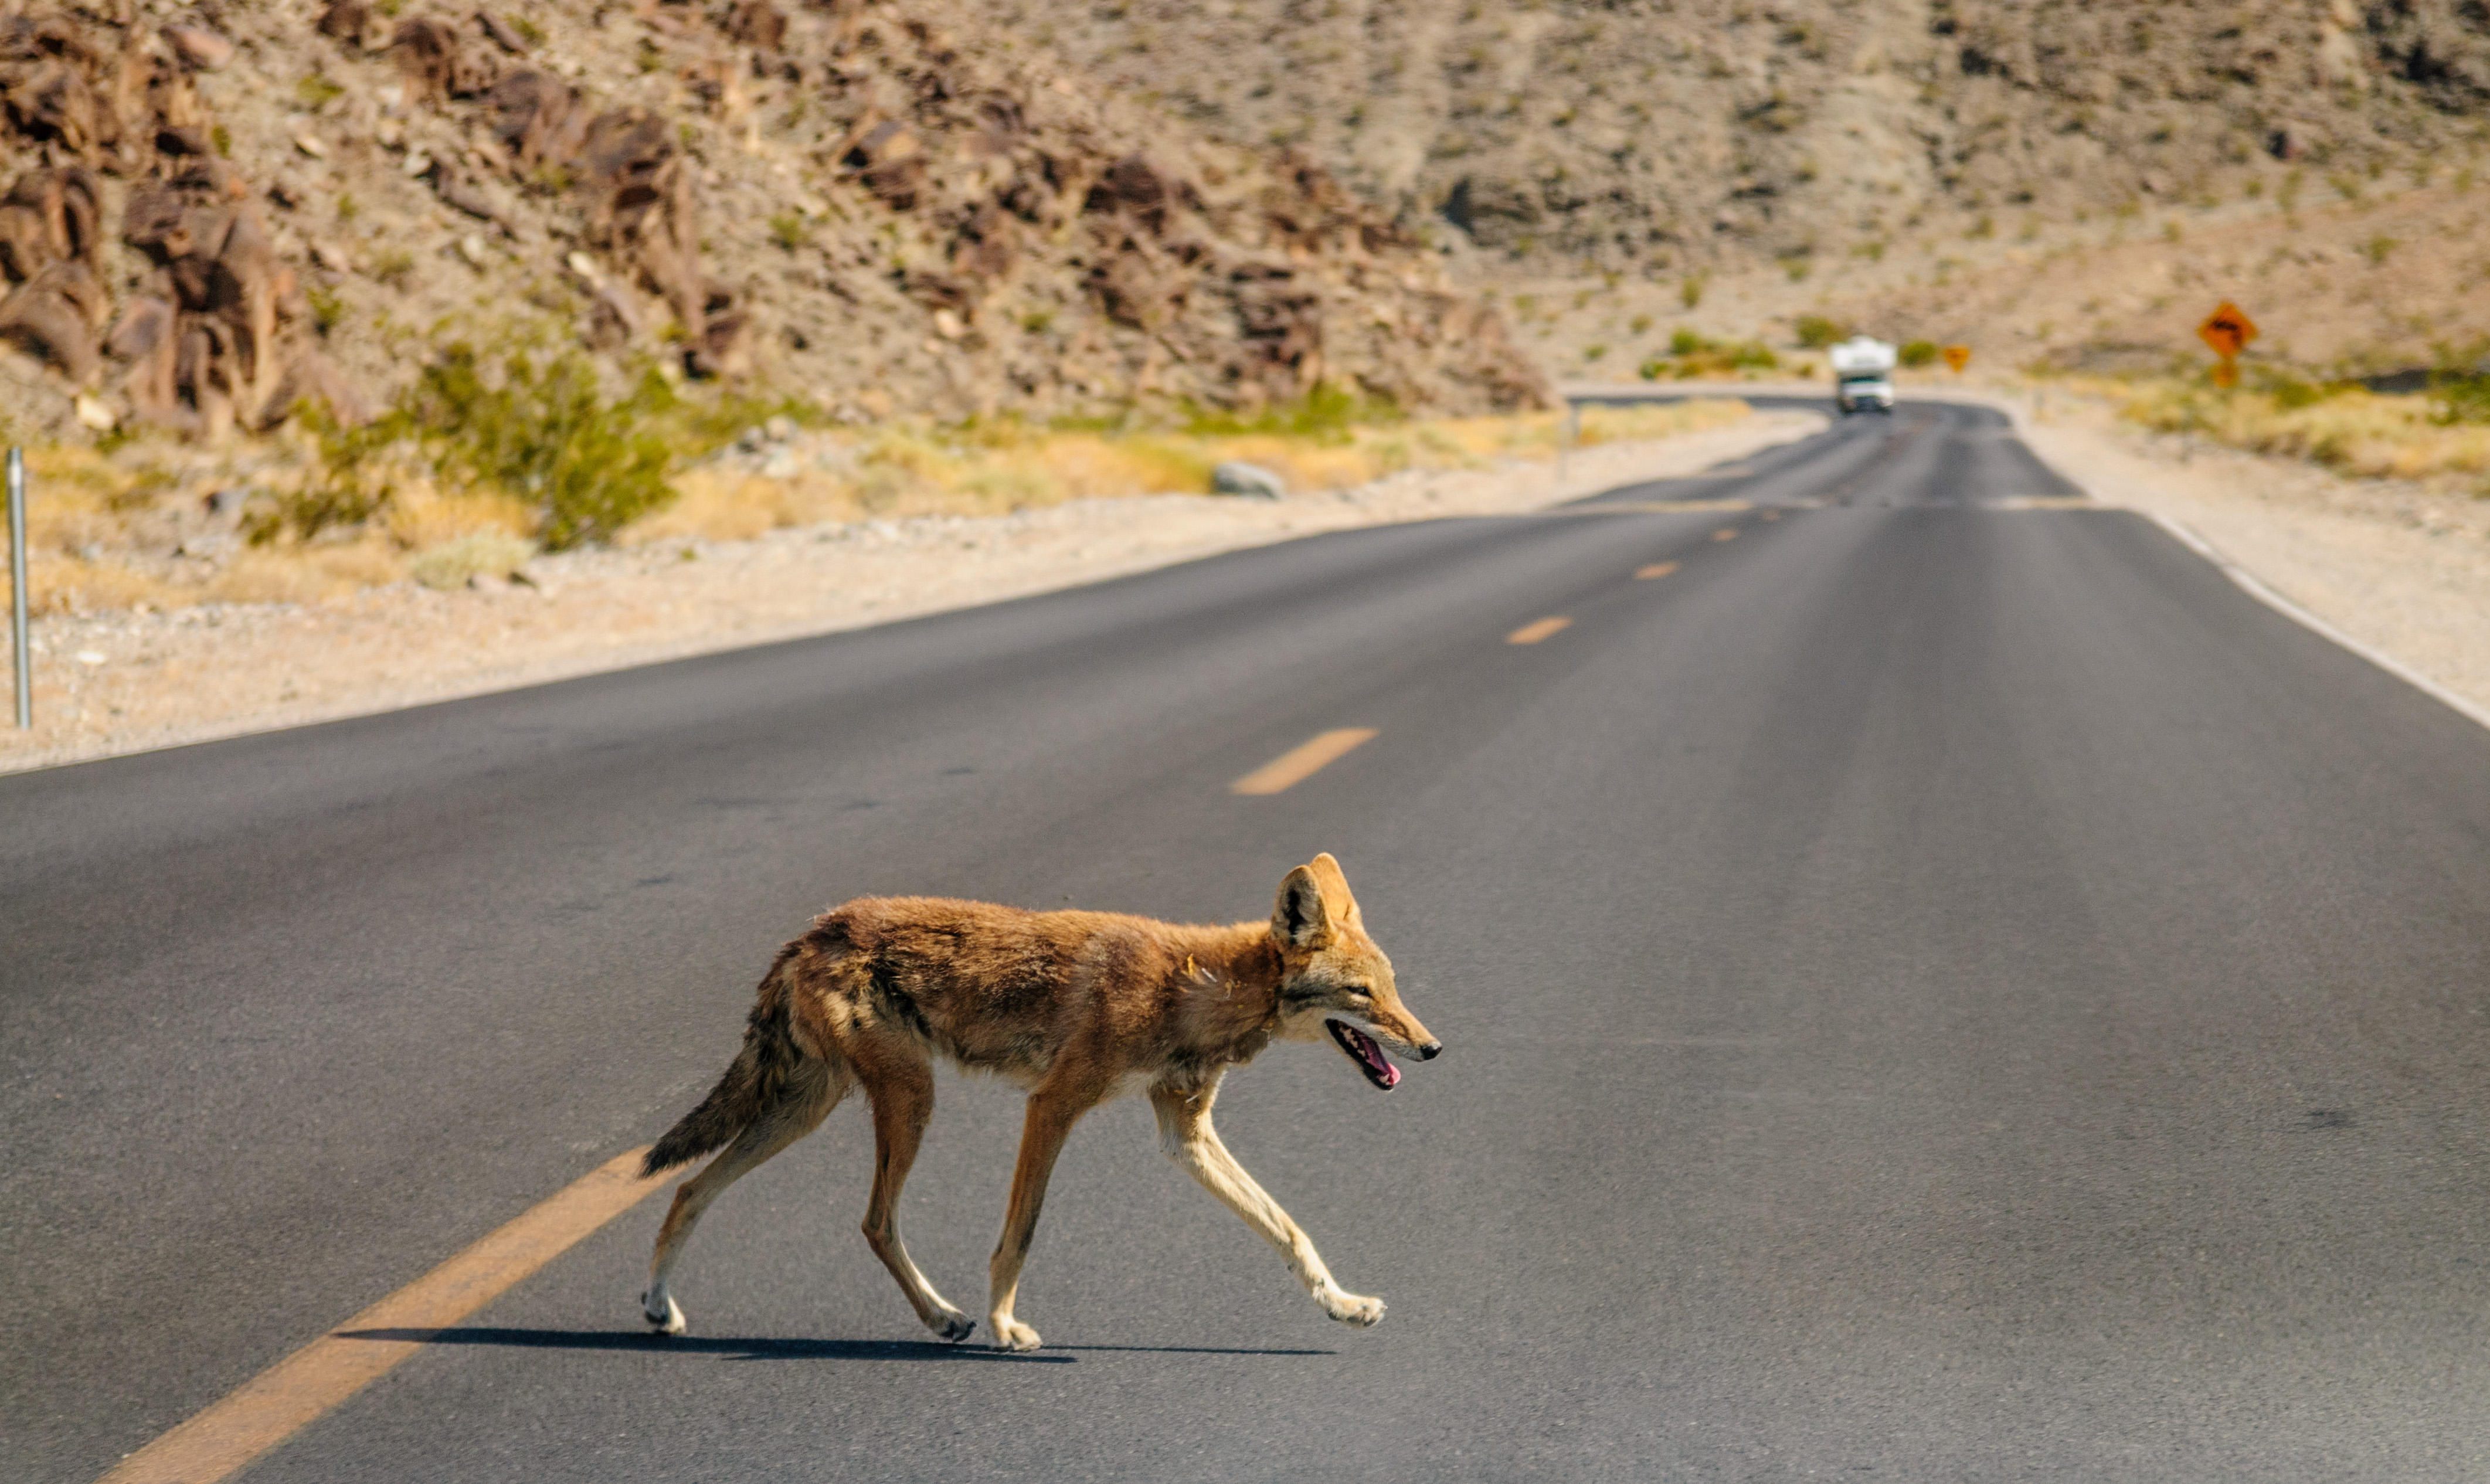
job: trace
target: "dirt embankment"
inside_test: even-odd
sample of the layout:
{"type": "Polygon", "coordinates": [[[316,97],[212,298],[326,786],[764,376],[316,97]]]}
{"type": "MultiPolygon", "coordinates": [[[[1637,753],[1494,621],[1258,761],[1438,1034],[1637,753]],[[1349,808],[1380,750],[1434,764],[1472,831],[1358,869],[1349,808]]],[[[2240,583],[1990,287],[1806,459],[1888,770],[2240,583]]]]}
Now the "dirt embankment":
{"type": "Polygon", "coordinates": [[[324,603],[212,604],[179,610],[44,620],[38,627],[36,732],[0,731],[0,770],[23,769],[373,712],[725,648],[850,627],[1029,594],[1317,532],[1415,519],[1519,512],[1637,480],[1692,472],[1820,428],[1812,414],[1748,416],[1665,441],[1603,445],[1574,453],[1561,473],[1546,461],[1402,474],[1352,488],[1273,501],[1173,495],[1083,501],[996,517],[936,516],[790,528],[745,541],[680,540],[539,559],[525,581],[443,593],[401,582],[324,603]]]}

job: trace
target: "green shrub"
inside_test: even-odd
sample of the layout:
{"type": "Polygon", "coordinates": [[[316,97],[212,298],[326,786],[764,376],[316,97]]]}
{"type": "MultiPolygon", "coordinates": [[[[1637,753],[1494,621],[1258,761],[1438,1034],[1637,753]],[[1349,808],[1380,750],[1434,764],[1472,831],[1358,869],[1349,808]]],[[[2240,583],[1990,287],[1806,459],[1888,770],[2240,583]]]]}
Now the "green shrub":
{"type": "Polygon", "coordinates": [[[1805,349],[1820,349],[1837,343],[1848,337],[1850,332],[1847,327],[1822,315],[1809,314],[1797,318],[1795,329],[1798,344],[1805,349]]]}
{"type": "Polygon", "coordinates": [[[1404,414],[1392,399],[1365,394],[1329,382],[1319,382],[1298,398],[1267,405],[1250,413],[1188,406],[1182,431],[1199,436],[1226,436],[1268,434],[1301,437],[1331,445],[1347,444],[1356,426],[1404,422],[1404,414]]]}
{"type": "Polygon", "coordinates": [[[787,412],[810,421],[812,409],[734,396],[686,401],[653,366],[643,368],[618,396],[608,394],[591,359],[575,350],[541,358],[524,344],[490,357],[462,341],[440,350],[378,420],[347,428],[322,408],[306,405],[299,413],[316,442],[323,476],[287,499],[250,533],[258,540],[370,519],[387,506],[400,478],[417,470],[451,485],[499,490],[534,509],[539,542],[552,550],[608,538],[629,522],[667,504],[675,493],[668,477],[676,459],[708,453],[769,414],[787,412]]]}
{"type": "Polygon", "coordinates": [[[1715,341],[1682,326],[1671,335],[1665,359],[1654,355],[1636,368],[1644,380],[1656,380],[1667,377],[1682,379],[1735,375],[1748,371],[1776,369],[1780,364],[1775,352],[1758,340],[1730,342],[1715,341]]]}
{"type": "Polygon", "coordinates": [[[1905,367],[1922,367],[1934,364],[1940,357],[1940,347],[1933,342],[1925,339],[1915,339],[1906,342],[1898,348],[1897,357],[1899,364],[1905,367]]]}
{"type": "Polygon", "coordinates": [[[674,390],[653,367],[643,370],[623,396],[606,399],[592,362],[575,350],[538,364],[525,352],[508,354],[494,376],[472,346],[454,344],[421,371],[393,413],[449,478],[502,489],[536,509],[542,541],[554,550],[610,537],[634,518],[665,504],[674,493],[667,480],[673,451],[655,420],[678,409],[674,390]]]}
{"type": "Polygon", "coordinates": [[[2471,423],[2490,423],[2490,374],[2475,371],[2447,370],[2436,373],[2432,379],[2431,395],[2435,404],[2433,419],[2443,424],[2471,423]]]}

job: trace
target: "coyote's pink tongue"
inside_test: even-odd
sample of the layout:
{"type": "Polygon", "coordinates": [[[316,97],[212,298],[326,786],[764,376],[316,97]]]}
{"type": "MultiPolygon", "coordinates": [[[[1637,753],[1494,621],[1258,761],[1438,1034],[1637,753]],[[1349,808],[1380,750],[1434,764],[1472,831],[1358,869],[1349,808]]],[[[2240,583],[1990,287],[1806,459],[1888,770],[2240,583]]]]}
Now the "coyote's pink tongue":
{"type": "Polygon", "coordinates": [[[1384,1055],[1378,1042],[1362,1032],[1337,1019],[1326,1019],[1326,1026],[1336,1040],[1373,1085],[1387,1091],[1396,1086],[1401,1076],[1399,1069],[1384,1055]]]}

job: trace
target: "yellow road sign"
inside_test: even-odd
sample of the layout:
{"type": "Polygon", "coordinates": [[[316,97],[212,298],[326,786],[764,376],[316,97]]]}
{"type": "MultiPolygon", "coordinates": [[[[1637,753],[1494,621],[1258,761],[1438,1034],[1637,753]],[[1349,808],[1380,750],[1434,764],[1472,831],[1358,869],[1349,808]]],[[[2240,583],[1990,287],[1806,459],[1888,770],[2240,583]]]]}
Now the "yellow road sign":
{"type": "Polygon", "coordinates": [[[2198,335],[2217,355],[2227,361],[2238,356],[2260,333],[2253,321],[2232,302],[2225,300],[2198,328],[2198,335]]]}
{"type": "Polygon", "coordinates": [[[1951,344],[1943,347],[1941,353],[1944,360],[1953,370],[1959,374],[1965,369],[1971,358],[1971,348],[1966,345],[1951,344]]]}

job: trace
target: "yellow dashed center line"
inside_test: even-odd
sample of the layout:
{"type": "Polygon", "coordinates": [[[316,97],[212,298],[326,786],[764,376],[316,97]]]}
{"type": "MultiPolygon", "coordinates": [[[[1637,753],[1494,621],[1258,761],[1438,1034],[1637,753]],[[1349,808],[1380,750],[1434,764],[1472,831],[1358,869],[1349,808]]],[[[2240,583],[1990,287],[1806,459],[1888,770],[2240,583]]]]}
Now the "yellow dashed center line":
{"type": "Polygon", "coordinates": [[[1666,577],[1679,569],[1679,563],[1672,561],[1647,565],[1637,569],[1635,575],[1637,580],[1649,580],[1666,577]]]}
{"type": "Polygon", "coordinates": [[[220,1400],[124,1459],[99,1484],[215,1484],[247,1466],[423,1348],[420,1333],[457,1324],[665,1183],[665,1178],[643,1179],[636,1174],[644,1149],[618,1156],[457,1254],[422,1277],[362,1311],[334,1331],[298,1350],[220,1400]]]}
{"type": "Polygon", "coordinates": [[[1378,735],[1373,728],[1347,728],[1324,732],[1235,780],[1231,786],[1231,793],[1246,796],[1266,796],[1283,792],[1378,735]]]}
{"type": "Polygon", "coordinates": [[[1726,541],[1734,539],[1738,537],[1739,533],[1736,528],[1723,528],[1713,533],[1712,539],[1716,541],[1726,541]]]}
{"type": "Polygon", "coordinates": [[[1567,628],[1573,622],[1569,617],[1551,616],[1537,620],[1515,630],[1507,636],[1507,643],[1514,645],[1535,645],[1567,628]]]}

